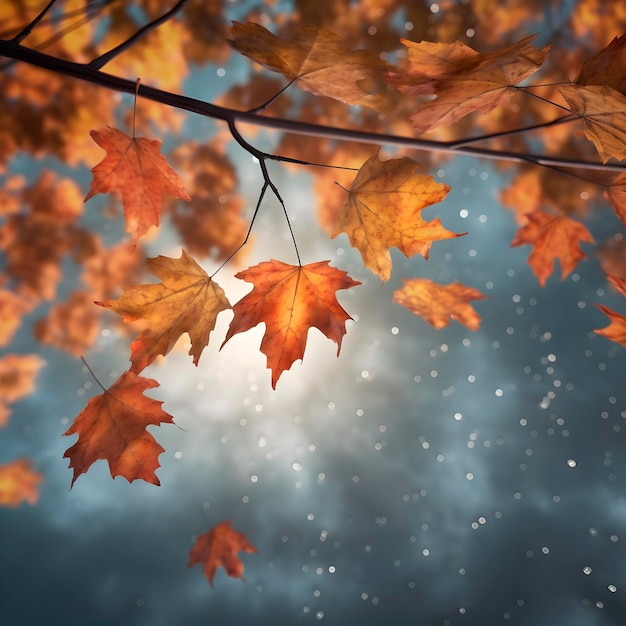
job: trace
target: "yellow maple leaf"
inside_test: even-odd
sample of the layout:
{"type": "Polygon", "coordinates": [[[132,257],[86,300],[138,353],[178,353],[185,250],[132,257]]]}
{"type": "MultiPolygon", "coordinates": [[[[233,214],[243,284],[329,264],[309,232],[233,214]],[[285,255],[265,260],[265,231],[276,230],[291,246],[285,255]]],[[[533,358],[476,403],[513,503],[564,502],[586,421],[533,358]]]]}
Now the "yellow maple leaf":
{"type": "Polygon", "coordinates": [[[470,303],[471,300],[483,299],[487,297],[477,290],[457,282],[447,285],[438,284],[428,279],[418,278],[408,279],[404,278],[402,289],[394,290],[393,302],[400,304],[424,319],[436,329],[447,327],[452,318],[475,332],[479,329],[481,319],[470,303]]]}
{"type": "Polygon", "coordinates": [[[594,143],[603,163],[607,162],[612,157],[622,161],[626,156],[626,96],[608,86],[588,85],[584,86],[570,84],[558,86],[558,90],[566,101],[571,111],[583,120],[585,137],[594,143]]]}
{"type": "Polygon", "coordinates": [[[210,334],[215,326],[217,315],[231,306],[222,289],[206,273],[184,249],[179,259],[160,256],[146,260],[150,272],[161,279],[161,283],[125,287],[121,298],[95,303],[123,316],[125,321],[148,320],[148,325],[131,344],[131,371],[138,374],[159,355],[168,353],[182,334],[187,331],[191,340],[190,354],[197,366],[202,351],[208,343],[210,334]]]}
{"type": "Polygon", "coordinates": [[[365,266],[385,281],[390,279],[392,264],[389,248],[397,247],[408,257],[420,253],[427,259],[433,241],[461,236],[445,229],[438,218],[428,222],[420,215],[423,209],[443,199],[451,189],[446,185],[435,181],[432,176],[416,174],[418,163],[406,157],[381,161],[377,150],[361,167],[348,192],[348,196],[336,218],[331,237],[335,238],[343,232],[347,234],[352,246],[359,250],[365,266]]]}

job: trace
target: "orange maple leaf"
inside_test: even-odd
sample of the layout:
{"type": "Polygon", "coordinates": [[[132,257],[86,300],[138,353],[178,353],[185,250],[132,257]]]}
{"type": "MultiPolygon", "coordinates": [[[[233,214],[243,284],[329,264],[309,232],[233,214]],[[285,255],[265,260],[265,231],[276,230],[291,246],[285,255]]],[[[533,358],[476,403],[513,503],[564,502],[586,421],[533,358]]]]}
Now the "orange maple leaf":
{"type": "Polygon", "coordinates": [[[228,576],[236,578],[243,578],[244,566],[237,553],[241,551],[248,553],[258,553],[257,549],[248,542],[245,534],[236,531],[231,527],[232,522],[228,520],[217,525],[206,533],[199,535],[189,554],[188,567],[201,563],[203,567],[204,574],[213,588],[213,582],[216,571],[219,566],[224,567],[228,576]]]}
{"type": "Polygon", "coordinates": [[[561,280],[571,273],[579,261],[587,257],[578,244],[582,242],[594,243],[594,239],[585,226],[580,222],[567,217],[552,215],[543,211],[536,211],[526,214],[528,222],[518,230],[512,242],[511,247],[529,244],[533,246],[528,262],[542,287],[544,286],[548,277],[553,273],[554,259],[558,257],[561,267],[561,280]]]}
{"type": "Polygon", "coordinates": [[[410,117],[418,133],[423,133],[443,125],[452,125],[467,114],[479,110],[483,113],[488,113],[511,98],[516,91],[515,85],[537,71],[546,59],[550,46],[539,50],[530,44],[537,35],[532,35],[509,47],[489,53],[482,54],[460,42],[446,44],[423,41],[419,43],[401,39],[408,50],[409,69],[404,72],[396,70],[387,74],[387,80],[396,85],[401,92],[408,95],[436,94],[436,98],[422,104],[410,117]]]}
{"type": "Polygon", "coordinates": [[[603,163],[607,162],[611,157],[621,160],[626,157],[626,97],[616,90],[604,85],[592,85],[582,86],[573,84],[559,85],[558,90],[566,101],[571,111],[584,121],[584,132],[587,139],[593,142],[603,163]]]}
{"type": "Polygon", "coordinates": [[[118,129],[107,126],[103,129],[89,131],[93,140],[107,152],[106,157],[92,169],[93,177],[89,192],[84,201],[99,193],[105,194],[115,190],[121,195],[126,224],[126,230],[131,236],[133,243],[147,232],[150,226],[159,226],[163,195],[167,193],[173,197],[189,201],[190,197],[184,188],[182,180],[170,166],[160,151],[161,141],[130,137],[118,129]]]}
{"type": "Polygon", "coordinates": [[[234,21],[231,30],[232,39],[227,40],[232,47],[254,61],[295,81],[303,89],[317,95],[327,96],[351,105],[363,105],[376,109],[384,108],[384,100],[382,95],[368,93],[359,85],[366,81],[378,81],[387,66],[373,51],[361,50],[348,51],[341,46],[341,39],[332,33],[321,28],[305,27],[296,34],[293,41],[284,40],[274,35],[259,24],[251,23],[242,24],[234,21]]]}
{"type": "Polygon", "coordinates": [[[421,217],[421,210],[443,199],[451,189],[446,185],[435,181],[432,177],[415,173],[418,163],[406,157],[381,161],[377,150],[361,167],[353,182],[347,198],[338,214],[331,235],[332,239],[344,232],[348,235],[351,245],[359,250],[365,266],[385,281],[390,279],[392,264],[389,248],[396,246],[408,257],[418,253],[427,258],[433,241],[461,236],[445,229],[438,218],[428,222],[421,217]]]}
{"type": "Polygon", "coordinates": [[[483,299],[487,297],[477,290],[457,282],[447,285],[438,284],[428,279],[418,278],[407,279],[403,278],[403,287],[395,291],[392,301],[406,307],[415,314],[420,316],[435,328],[439,329],[448,326],[451,319],[455,320],[474,331],[479,329],[481,319],[469,302],[472,300],[483,299]]]}
{"type": "Polygon", "coordinates": [[[0,359],[0,426],[4,426],[8,421],[11,411],[9,405],[33,392],[35,388],[35,380],[39,369],[46,363],[35,354],[26,355],[8,354],[0,359]]]}
{"type": "Polygon", "coordinates": [[[146,429],[150,424],[173,423],[173,417],[161,409],[162,402],[143,395],[143,391],[160,386],[157,381],[138,376],[131,371],[126,371],[103,393],[90,399],[86,405],[63,436],[78,434],[78,441],[65,451],[64,458],[70,458],[69,467],[74,469],[72,484],[98,459],[107,460],[112,478],[120,474],[130,482],[136,479],[141,479],[156,485],[161,485],[154,471],[159,467],[158,456],[165,450],[146,429]]]}
{"type": "Polygon", "coordinates": [[[321,261],[300,266],[290,265],[274,259],[251,267],[236,274],[236,277],[254,284],[254,289],[233,306],[234,315],[222,346],[234,335],[251,329],[261,322],[265,323],[266,329],[259,349],[267,356],[267,367],[272,370],[272,385],[274,389],[282,372],[289,369],[295,360],[303,358],[309,328],[314,326],[329,338],[337,343],[339,353],[343,336],[346,332],[345,322],[351,318],[337,301],[335,292],[340,289],[347,289],[362,283],[353,280],[346,272],[329,266],[329,261],[321,261]]]}
{"type": "MultiPolygon", "coordinates": [[[[594,305],[608,316],[611,322],[608,326],[602,329],[596,329],[594,332],[605,337],[626,347],[626,315],[620,314],[603,305],[594,305]]],[[[608,281],[626,298],[626,280],[614,274],[608,273],[607,276],[608,281]]]]}
{"type": "Polygon", "coordinates": [[[190,355],[197,366],[202,351],[208,343],[210,334],[215,326],[217,315],[231,306],[222,289],[206,273],[186,251],[182,250],[181,257],[177,259],[163,256],[147,259],[147,265],[150,272],[161,279],[161,283],[125,287],[121,298],[95,303],[123,316],[125,321],[144,319],[150,323],[131,344],[131,371],[139,373],[160,354],[164,355],[168,353],[182,334],[188,331],[191,341],[190,355]]]}
{"type": "Polygon", "coordinates": [[[626,315],[620,314],[605,306],[596,304],[595,306],[605,314],[610,319],[611,323],[607,326],[601,329],[595,329],[594,332],[626,347],[626,315]]]}
{"type": "Polygon", "coordinates": [[[43,479],[42,475],[33,469],[31,461],[26,458],[20,458],[9,463],[0,465],[0,506],[13,507],[18,507],[24,500],[33,505],[37,502],[39,495],[38,485],[43,479]]]}

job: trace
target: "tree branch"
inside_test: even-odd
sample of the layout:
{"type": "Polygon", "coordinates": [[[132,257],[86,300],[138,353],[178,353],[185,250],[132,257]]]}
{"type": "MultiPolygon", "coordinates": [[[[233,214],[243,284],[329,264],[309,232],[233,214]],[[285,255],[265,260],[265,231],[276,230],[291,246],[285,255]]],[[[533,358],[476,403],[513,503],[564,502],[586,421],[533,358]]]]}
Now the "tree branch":
{"type": "MultiPolygon", "coordinates": [[[[138,95],[157,102],[204,116],[229,122],[233,120],[294,134],[377,145],[390,145],[423,151],[466,155],[488,159],[569,168],[605,171],[625,172],[626,165],[613,164],[607,165],[597,162],[486,149],[469,146],[459,146],[457,141],[444,142],[321,125],[286,119],[264,117],[258,114],[234,110],[184,96],[141,85],[138,95]]],[[[0,55],[32,64],[41,68],[89,82],[113,90],[131,94],[135,93],[135,82],[105,73],[92,67],[57,58],[5,40],[0,40],[0,55]]]]}

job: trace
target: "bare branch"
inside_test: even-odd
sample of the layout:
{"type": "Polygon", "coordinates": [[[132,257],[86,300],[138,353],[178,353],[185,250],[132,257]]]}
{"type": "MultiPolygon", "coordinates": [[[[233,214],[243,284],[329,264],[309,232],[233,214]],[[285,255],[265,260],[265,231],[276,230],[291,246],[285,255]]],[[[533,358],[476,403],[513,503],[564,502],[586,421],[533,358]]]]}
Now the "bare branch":
{"type": "Polygon", "coordinates": [[[156,28],[170,19],[186,4],[188,0],[179,0],[172,9],[160,17],[145,25],[131,37],[114,48],[100,56],[92,60],[88,65],[95,69],[100,69],[107,63],[120,54],[134,45],[140,39],[152,30],[156,28]]]}
{"type": "Polygon", "coordinates": [[[41,21],[48,11],[52,6],[56,0],[51,0],[46,6],[25,28],[12,39],[13,42],[17,44],[21,43],[32,31],[37,24],[41,21]]]}

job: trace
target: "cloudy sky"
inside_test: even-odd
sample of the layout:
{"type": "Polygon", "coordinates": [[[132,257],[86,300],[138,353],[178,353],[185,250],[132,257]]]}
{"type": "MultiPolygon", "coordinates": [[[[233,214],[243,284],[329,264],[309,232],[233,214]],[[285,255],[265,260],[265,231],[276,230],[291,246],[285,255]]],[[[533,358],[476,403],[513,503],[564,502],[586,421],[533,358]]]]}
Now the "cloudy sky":
{"type": "MultiPolygon", "coordinates": [[[[167,451],[159,457],[161,487],[111,478],[106,464],[100,460],[69,489],[72,474],[62,453],[74,440],[60,436],[98,388],[79,361],[45,348],[39,350],[49,365],[40,372],[36,394],[18,403],[0,438],[0,461],[28,454],[45,477],[38,505],[0,510],[0,593],[2,622],[12,626],[61,625],[196,626],[210,624],[454,625],[531,624],[535,626],[618,626],[626,614],[626,500],[622,454],[626,444],[625,350],[590,331],[607,323],[592,302],[621,307],[593,257],[562,283],[555,274],[542,290],[526,263],[529,247],[509,248],[517,226],[496,198],[501,176],[485,163],[463,157],[443,165],[436,176],[453,187],[449,197],[427,216],[439,215],[448,229],[469,235],[434,245],[430,261],[395,254],[393,279],[384,285],[365,270],[344,236],[331,241],[319,234],[308,180],[274,166],[273,175],[285,199],[306,262],[327,258],[364,284],[338,296],[352,318],[338,360],[334,344],[312,330],[304,360],[282,376],[274,392],[259,346],[263,328],[235,337],[219,352],[220,339],[213,339],[196,369],[183,348],[144,372],[162,383],[153,393],[179,425],[150,429],[167,451]],[[474,304],[484,322],[477,333],[455,324],[438,332],[390,299],[404,276],[423,276],[445,283],[459,280],[491,296],[474,304]],[[260,552],[244,555],[245,582],[229,578],[220,569],[211,590],[199,567],[186,568],[194,536],[229,518],[260,552]]],[[[249,264],[273,257],[294,262],[279,208],[269,200],[259,220],[249,264]]],[[[105,330],[87,359],[101,379],[110,383],[127,368],[128,340],[105,330]]],[[[258,174],[243,154],[240,175],[250,211],[257,200],[258,174]]],[[[616,230],[605,212],[588,224],[599,242],[616,230]]],[[[180,256],[180,247],[165,236],[152,243],[151,253],[180,256]]],[[[226,274],[220,282],[234,301],[248,289],[226,274]]],[[[17,340],[20,352],[34,349],[28,331],[17,340]]],[[[214,335],[222,337],[231,317],[223,313],[214,335]]]]}

